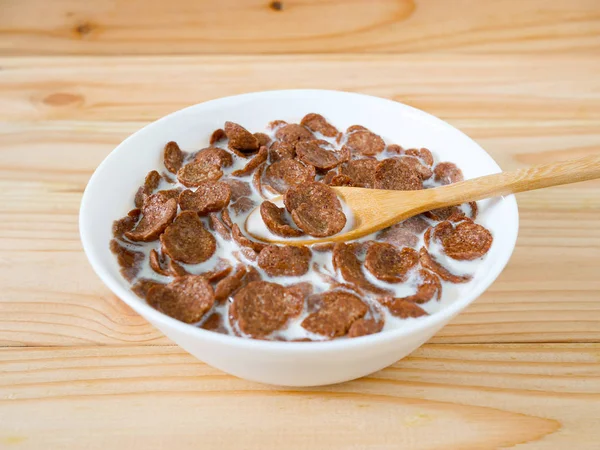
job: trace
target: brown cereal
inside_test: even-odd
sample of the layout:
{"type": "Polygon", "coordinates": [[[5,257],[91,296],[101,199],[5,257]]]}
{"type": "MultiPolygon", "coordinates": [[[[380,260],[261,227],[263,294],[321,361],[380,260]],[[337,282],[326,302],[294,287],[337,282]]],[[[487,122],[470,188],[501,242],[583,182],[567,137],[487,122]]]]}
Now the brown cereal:
{"type": "Polygon", "coordinates": [[[177,173],[177,177],[180,182],[187,187],[194,187],[199,185],[204,182],[211,181],[215,181],[221,178],[223,174],[222,170],[218,164],[214,164],[208,161],[199,161],[195,160],[181,167],[177,173]]]}
{"type": "Polygon", "coordinates": [[[464,179],[462,172],[454,163],[448,162],[440,162],[435,166],[434,171],[434,180],[439,183],[445,185],[458,182],[465,180],[464,179]]]}
{"type": "Polygon", "coordinates": [[[291,187],[284,193],[284,203],[286,208],[290,213],[304,203],[314,204],[320,207],[341,210],[341,205],[334,190],[330,187],[320,182],[304,182],[291,187]]]}
{"type": "Polygon", "coordinates": [[[325,183],[332,187],[339,186],[346,186],[350,187],[354,185],[351,179],[345,175],[334,175],[329,181],[325,183]]]}
{"type": "Polygon", "coordinates": [[[315,137],[308,129],[301,125],[295,124],[289,124],[278,128],[275,134],[276,138],[283,142],[292,143],[302,141],[315,139],[315,137]]]}
{"type": "Polygon", "coordinates": [[[422,266],[438,275],[442,280],[447,281],[454,283],[466,283],[472,279],[472,275],[467,275],[459,276],[452,273],[433,258],[427,251],[424,247],[419,250],[420,261],[422,266]]]}
{"type": "Polygon", "coordinates": [[[247,212],[253,209],[257,204],[251,199],[247,197],[242,197],[230,205],[236,214],[242,214],[247,212]]]}
{"type": "Polygon", "coordinates": [[[189,275],[191,275],[185,268],[178,263],[171,259],[170,258],[168,265],[171,276],[178,277],[189,275]]]}
{"type": "Polygon", "coordinates": [[[332,150],[334,149],[329,150],[322,147],[332,147],[327,141],[315,140],[299,142],[296,146],[296,153],[299,160],[308,165],[311,165],[322,171],[327,171],[337,166],[345,159],[349,159],[349,155],[342,155],[332,150]]]}
{"type": "Polygon", "coordinates": [[[427,166],[431,167],[434,163],[434,159],[432,154],[427,148],[413,149],[408,149],[404,151],[404,154],[417,157],[421,159],[427,166]]]}
{"type": "Polygon", "coordinates": [[[200,328],[210,331],[219,333],[224,334],[228,334],[228,332],[224,325],[224,320],[221,314],[217,312],[213,312],[206,318],[200,326],[200,328]]]}
{"type": "Polygon", "coordinates": [[[356,131],[369,131],[367,128],[361,125],[353,125],[349,127],[348,127],[346,131],[346,134],[348,134],[352,133],[356,131]]]}
{"type": "Polygon", "coordinates": [[[165,145],[164,152],[164,165],[168,171],[175,174],[181,167],[183,163],[185,156],[184,152],[180,148],[176,142],[170,141],[165,145]]]}
{"type": "Polygon", "coordinates": [[[410,301],[403,298],[384,297],[379,301],[385,306],[389,309],[390,313],[395,316],[403,319],[412,318],[416,318],[427,315],[429,314],[415,303],[410,301]]]}
{"type": "Polygon", "coordinates": [[[422,180],[428,179],[432,176],[433,172],[430,168],[422,163],[418,158],[411,156],[404,156],[399,159],[411,168],[411,169],[417,173],[422,180]]]}
{"type": "Polygon", "coordinates": [[[335,269],[339,270],[344,280],[361,288],[376,294],[387,295],[390,291],[378,287],[369,282],[366,278],[362,270],[361,263],[356,254],[359,251],[364,247],[359,243],[338,243],[334,246],[333,253],[333,264],[335,269]]]}
{"type": "Polygon", "coordinates": [[[147,174],[145,178],[144,185],[138,189],[134,200],[136,208],[141,208],[146,200],[159,185],[161,180],[161,176],[157,171],[153,170],[147,174]]]}
{"type": "Polygon", "coordinates": [[[128,212],[127,216],[124,217],[113,222],[112,231],[114,238],[122,239],[125,232],[128,232],[132,230],[139,219],[141,213],[140,209],[136,208],[128,212]]]}
{"type": "Polygon", "coordinates": [[[420,304],[428,302],[435,297],[438,301],[440,299],[442,291],[442,285],[439,277],[428,270],[421,270],[419,273],[421,280],[416,293],[410,296],[404,298],[405,300],[420,304]]]}
{"type": "Polygon", "coordinates": [[[147,294],[150,289],[155,286],[162,286],[165,284],[150,279],[142,278],[137,281],[130,289],[139,297],[143,299],[147,298],[147,294]]]}
{"type": "Polygon", "coordinates": [[[197,214],[192,211],[185,211],[180,213],[172,224],[168,226],[164,233],[160,237],[163,252],[173,259],[180,262],[188,264],[197,264],[206,261],[213,255],[216,250],[216,241],[213,235],[207,230],[197,214]]]}
{"type": "Polygon", "coordinates": [[[231,197],[231,187],[226,183],[218,181],[216,182],[204,182],[199,185],[195,191],[185,190],[179,195],[179,205],[182,211],[188,210],[197,212],[201,216],[212,212],[216,212],[221,210],[229,204],[231,197]]]}
{"type": "Polygon", "coordinates": [[[156,249],[151,249],[149,256],[149,264],[152,270],[157,273],[164,276],[168,276],[171,274],[167,266],[166,268],[167,262],[164,255],[158,253],[156,249]]]}
{"type": "Polygon", "coordinates": [[[264,248],[266,244],[265,244],[251,240],[242,234],[241,230],[237,224],[234,224],[232,228],[232,234],[233,240],[237,243],[242,247],[247,247],[253,250],[258,253],[264,248]]]}
{"type": "Polygon", "coordinates": [[[294,222],[302,231],[314,237],[326,237],[336,234],[342,230],[346,223],[346,216],[341,210],[328,208],[317,204],[304,203],[292,211],[291,215],[294,222]]]}
{"type": "Polygon", "coordinates": [[[348,133],[347,144],[354,152],[367,156],[374,156],[385,150],[385,143],[381,137],[374,133],[366,129],[354,129],[348,133]]]}
{"type": "Polygon", "coordinates": [[[347,336],[351,338],[363,336],[377,333],[381,331],[384,324],[383,320],[367,319],[362,318],[355,321],[350,327],[348,331],[347,336]]]}
{"type": "Polygon", "coordinates": [[[404,161],[396,158],[390,158],[382,161],[377,165],[375,172],[375,180],[374,187],[377,189],[400,190],[419,190],[423,188],[421,176],[404,161]]]}
{"type": "Polygon", "coordinates": [[[350,178],[352,187],[374,188],[375,184],[375,171],[380,161],[373,159],[360,159],[358,160],[352,160],[340,166],[340,174],[350,178]]]}
{"type": "Polygon", "coordinates": [[[284,214],[285,210],[284,208],[280,208],[271,202],[265,200],[260,207],[260,214],[266,226],[272,233],[285,237],[298,237],[303,235],[304,233],[300,230],[293,228],[287,221],[284,214]]]}
{"type": "Polygon", "coordinates": [[[282,159],[270,165],[266,168],[263,180],[263,185],[269,186],[279,194],[283,194],[291,187],[314,179],[315,175],[315,169],[311,166],[306,166],[300,162],[294,159],[282,159]]]}
{"type": "Polygon", "coordinates": [[[216,213],[210,213],[209,216],[211,229],[219,234],[223,239],[227,240],[231,240],[231,233],[229,229],[223,222],[216,213]]]}
{"type": "Polygon", "coordinates": [[[395,144],[391,144],[386,147],[386,151],[389,153],[396,154],[404,154],[404,148],[399,145],[395,144]]]}
{"type": "Polygon", "coordinates": [[[257,140],[259,144],[259,148],[263,146],[268,147],[271,141],[270,137],[267,134],[258,132],[259,133],[254,133],[254,136],[257,140]]]}
{"type": "Polygon", "coordinates": [[[273,120],[275,121],[271,121],[268,125],[268,129],[269,127],[270,131],[288,124],[287,123],[287,122],[282,120],[273,120]]]}
{"type": "Polygon", "coordinates": [[[187,276],[177,278],[167,285],[159,286],[155,286],[149,289],[147,296],[147,300],[148,304],[163,313],[171,317],[186,323],[194,323],[200,321],[206,312],[210,310],[214,303],[214,293],[212,288],[208,282],[201,276],[187,276]]]}
{"type": "Polygon", "coordinates": [[[252,185],[253,185],[255,189],[262,198],[267,198],[267,197],[264,193],[262,186],[262,178],[264,173],[265,167],[268,163],[262,163],[256,170],[253,175],[252,180],[252,185]]]}
{"type": "Polygon", "coordinates": [[[314,113],[308,113],[301,121],[301,125],[305,127],[314,132],[318,132],[325,136],[330,137],[336,137],[339,133],[337,129],[333,125],[329,124],[325,118],[322,115],[314,113]]]}
{"type": "Polygon", "coordinates": [[[493,242],[493,238],[490,232],[484,227],[469,220],[466,220],[457,224],[452,231],[440,239],[445,253],[450,257],[457,260],[473,260],[481,257],[488,252],[493,242]]]}
{"type": "Polygon", "coordinates": [[[228,209],[224,209],[221,213],[221,217],[224,223],[230,228],[234,227],[233,226],[233,223],[230,216],[228,209]]]}
{"type": "Polygon", "coordinates": [[[230,167],[233,163],[233,159],[230,153],[225,150],[221,148],[213,147],[209,147],[199,151],[195,156],[194,159],[196,162],[209,164],[210,165],[216,165],[220,167],[230,167]]]}
{"type": "Polygon", "coordinates": [[[131,250],[120,244],[117,240],[113,239],[109,244],[111,252],[117,257],[117,261],[120,268],[120,272],[127,281],[132,281],[138,274],[141,268],[141,264],[144,259],[144,253],[132,250],[131,250]]]}
{"type": "Polygon", "coordinates": [[[263,338],[284,326],[289,319],[300,314],[302,310],[303,304],[298,297],[289,292],[285,287],[278,284],[264,281],[254,281],[241,288],[234,296],[229,310],[230,314],[230,320],[237,325],[241,332],[255,338],[263,338]]]}
{"type": "Polygon", "coordinates": [[[290,159],[295,158],[296,154],[295,146],[292,144],[279,141],[275,141],[269,149],[270,162],[274,162],[285,159],[290,159]]]}
{"type": "Polygon", "coordinates": [[[258,256],[258,265],[270,276],[301,276],[308,272],[312,254],[309,248],[302,246],[286,246],[266,245],[260,252],[258,256]]]}
{"type": "Polygon", "coordinates": [[[262,146],[259,151],[242,169],[232,172],[232,176],[242,177],[250,174],[262,164],[267,161],[268,153],[267,147],[262,146]]]}
{"type": "Polygon", "coordinates": [[[313,293],[313,287],[312,283],[308,282],[301,282],[286,286],[287,290],[293,295],[299,298],[304,303],[304,299],[313,293]]]}
{"type": "Polygon", "coordinates": [[[251,281],[256,281],[260,280],[260,276],[256,270],[243,265],[238,265],[233,272],[218,282],[215,288],[215,300],[220,303],[222,302],[231,296],[241,287],[251,281]],[[248,276],[253,279],[244,282],[248,276]]]}
{"type": "Polygon", "coordinates": [[[310,301],[316,311],[312,313],[302,321],[301,326],[310,332],[332,338],[346,335],[354,322],[364,317],[368,310],[366,304],[357,296],[347,292],[341,291],[329,291],[324,293],[315,295],[311,297],[310,301]]]}
{"type": "Polygon", "coordinates": [[[397,283],[405,281],[409,271],[419,263],[419,254],[413,249],[405,247],[401,250],[391,244],[374,242],[368,248],[365,261],[365,268],[378,279],[384,281],[391,283],[397,283]]]}
{"type": "Polygon", "coordinates": [[[150,196],[144,203],[142,210],[142,218],[133,230],[124,233],[124,236],[131,241],[136,241],[149,242],[157,239],[160,235],[174,219],[177,213],[177,204],[176,200],[167,198],[163,195],[158,193],[150,196]]]}
{"type": "Polygon", "coordinates": [[[224,130],[229,140],[229,146],[230,148],[244,152],[257,150],[259,147],[258,139],[251,133],[243,127],[233,122],[226,122],[225,125],[224,130]]]}
{"type": "Polygon", "coordinates": [[[182,190],[181,188],[173,188],[175,189],[161,190],[156,192],[156,194],[160,195],[164,198],[169,199],[173,199],[178,200],[180,194],[182,190]]]}
{"type": "Polygon", "coordinates": [[[219,259],[219,260],[213,269],[210,271],[199,274],[202,276],[208,281],[212,283],[216,283],[220,281],[229,275],[233,269],[233,268],[228,261],[223,259],[219,259]]]}
{"type": "Polygon", "coordinates": [[[470,211],[467,215],[460,207],[456,206],[445,207],[432,210],[424,213],[425,216],[433,220],[441,221],[453,219],[457,220],[461,218],[467,217],[473,219],[477,218],[478,207],[476,202],[470,202],[466,204],[464,204],[469,206],[470,211]]]}
{"type": "Polygon", "coordinates": [[[227,138],[225,131],[223,129],[219,128],[220,129],[217,129],[212,133],[210,137],[209,144],[212,145],[218,142],[227,138]]]}
{"type": "Polygon", "coordinates": [[[223,182],[227,183],[231,189],[231,201],[233,202],[243,197],[247,197],[251,195],[252,191],[251,187],[249,183],[241,180],[233,179],[225,179],[223,182]]]}

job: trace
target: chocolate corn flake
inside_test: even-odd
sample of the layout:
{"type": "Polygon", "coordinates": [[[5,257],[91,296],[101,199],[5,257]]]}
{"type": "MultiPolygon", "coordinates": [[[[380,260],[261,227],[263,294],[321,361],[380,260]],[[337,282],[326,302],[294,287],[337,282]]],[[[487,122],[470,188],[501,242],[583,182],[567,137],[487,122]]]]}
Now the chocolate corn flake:
{"type": "Polygon", "coordinates": [[[375,181],[374,186],[376,189],[399,190],[419,190],[423,188],[422,179],[418,172],[412,168],[404,160],[393,158],[388,158],[378,163],[375,172],[375,181]]]}
{"type": "Polygon", "coordinates": [[[348,177],[351,181],[351,186],[355,187],[370,188],[374,188],[375,184],[375,171],[380,161],[373,159],[359,159],[357,160],[352,160],[340,166],[340,174],[348,177]]]}
{"type": "Polygon", "coordinates": [[[166,285],[150,287],[146,299],[149,305],[161,312],[171,317],[186,323],[195,323],[201,320],[205,313],[211,309],[214,303],[214,294],[213,289],[208,282],[201,276],[187,276],[178,278],[166,285]]]}
{"type": "Polygon", "coordinates": [[[275,134],[276,138],[283,142],[292,143],[310,140],[315,139],[313,133],[303,126],[296,124],[289,124],[278,128],[275,134]]]}
{"type": "Polygon", "coordinates": [[[177,204],[176,200],[167,197],[159,193],[150,196],[144,203],[142,210],[142,217],[133,230],[124,233],[124,236],[128,239],[135,242],[139,241],[148,242],[158,239],[160,235],[174,219],[177,213],[177,204]]]}
{"type": "Polygon", "coordinates": [[[286,246],[266,245],[260,252],[257,260],[259,267],[263,269],[269,276],[300,276],[305,274],[309,271],[310,262],[312,254],[309,248],[302,246],[286,246]]]}
{"type": "Polygon", "coordinates": [[[314,237],[326,237],[334,235],[340,232],[346,226],[346,216],[341,210],[332,208],[328,206],[324,206],[310,203],[304,203],[292,211],[291,215],[294,222],[302,231],[314,237]]]}
{"type": "Polygon", "coordinates": [[[233,159],[230,153],[225,150],[221,148],[214,147],[210,147],[201,150],[195,155],[194,160],[199,163],[204,163],[210,165],[219,166],[220,168],[227,167],[231,166],[233,163],[233,159]]]}
{"type": "Polygon", "coordinates": [[[301,121],[301,125],[305,127],[314,132],[318,132],[327,137],[336,137],[339,133],[339,131],[325,119],[322,115],[314,113],[308,113],[301,121]]]}
{"type": "Polygon", "coordinates": [[[376,134],[362,127],[359,129],[354,128],[349,132],[346,144],[355,152],[364,156],[374,156],[384,151],[386,146],[382,138],[376,134]]]}
{"type": "Polygon", "coordinates": [[[268,156],[268,151],[266,146],[262,146],[259,151],[242,169],[232,172],[232,176],[241,177],[246,176],[250,174],[266,161],[268,156]]]}
{"type": "Polygon", "coordinates": [[[167,170],[175,175],[181,167],[185,158],[185,155],[176,142],[172,141],[166,144],[164,150],[164,164],[167,170]]]}
{"type": "Polygon", "coordinates": [[[221,178],[223,174],[219,164],[215,164],[209,161],[203,161],[193,160],[180,168],[177,173],[177,177],[180,183],[187,187],[195,187],[200,185],[201,183],[209,181],[215,181],[221,178]]]}
{"type": "Polygon", "coordinates": [[[377,279],[391,283],[398,283],[406,280],[408,272],[419,263],[419,255],[414,249],[405,247],[401,249],[387,243],[372,243],[367,250],[365,262],[365,268],[377,279]]]}
{"type": "Polygon", "coordinates": [[[119,265],[122,276],[128,281],[132,281],[137,276],[141,269],[141,265],[144,258],[143,252],[132,250],[127,248],[116,240],[114,239],[110,241],[110,251],[116,256],[118,265],[119,265]]]}
{"type": "Polygon", "coordinates": [[[236,150],[244,152],[249,151],[256,151],[259,147],[259,143],[256,137],[242,126],[232,122],[226,122],[224,128],[225,133],[229,141],[229,147],[236,150]]]}
{"type": "Polygon", "coordinates": [[[267,228],[273,233],[283,237],[297,237],[302,236],[305,232],[292,227],[290,223],[286,220],[284,208],[280,208],[271,202],[265,200],[260,207],[260,214],[267,228]]]}
{"type": "Polygon", "coordinates": [[[289,319],[300,314],[302,310],[302,303],[297,296],[289,292],[284,286],[274,283],[263,281],[254,281],[241,288],[234,296],[229,310],[231,323],[238,326],[242,333],[255,338],[263,338],[285,326],[289,319]]]}
{"type": "Polygon", "coordinates": [[[162,246],[163,252],[173,259],[180,262],[188,264],[197,264],[206,261],[213,255],[216,250],[216,241],[213,235],[207,230],[197,214],[191,211],[184,211],[178,215],[175,221],[168,227],[160,238],[162,246]]]}
{"type": "Polygon", "coordinates": [[[301,326],[310,332],[332,338],[343,336],[347,333],[354,322],[365,316],[368,310],[367,306],[357,295],[342,291],[331,291],[321,294],[314,295],[311,302],[316,311],[305,318],[302,322],[301,326]]]}
{"type": "Polygon", "coordinates": [[[179,196],[179,205],[182,211],[188,210],[193,211],[201,215],[206,215],[212,212],[216,212],[221,210],[229,204],[231,197],[231,187],[226,183],[218,181],[216,182],[204,182],[199,185],[195,191],[187,190],[183,191],[179,196]]]}
{"type": "Polygon", "coordinates": [[[462,172],[454,163],[448,162],[439,162],[435,167],[433,171],[435,181],[445,185],[463,181],[464,179],[462,172]]]}
{"type": "Polygon", "coordinates": [[[315,176],[315,171],[314,167],[305,165],[294,159],[282,159],[270,165],[266,168],[263,180],[263,184],[270,187],[276,192],[283,195],[290,187],[313,180],[315,176]]]}

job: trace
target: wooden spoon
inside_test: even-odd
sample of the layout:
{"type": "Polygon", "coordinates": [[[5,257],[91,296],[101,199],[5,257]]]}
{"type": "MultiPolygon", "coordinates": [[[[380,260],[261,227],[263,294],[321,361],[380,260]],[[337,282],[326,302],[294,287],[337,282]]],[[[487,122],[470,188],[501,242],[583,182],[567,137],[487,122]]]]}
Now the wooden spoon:
{"type": "MultiPolygon", "coordinates": [[[[314,238],[309,236],[293,239],[267,239],[255,230],[248,228],[248,219],[246,223],[246,230],[254,237],[262,241],[280,244],[295,245],[305,245],[319,243],[348,241],[359,238],[424,212],[443,207],[453,206],[468,202],[493,197],[600,178],[600,156],[589,156],[583,158],[534,166],[529,168],[495,174],[481,177],[436,188],[411,191],[382,190],[347,187],[333,187],[337,193],[352,211],[354,218],[353,229],[325,238],[314,238]]],[[[250,215],[260,214],[258,207],[250,215]]],[[[276,203],[281,197],[270,200],[276,203]]]]}

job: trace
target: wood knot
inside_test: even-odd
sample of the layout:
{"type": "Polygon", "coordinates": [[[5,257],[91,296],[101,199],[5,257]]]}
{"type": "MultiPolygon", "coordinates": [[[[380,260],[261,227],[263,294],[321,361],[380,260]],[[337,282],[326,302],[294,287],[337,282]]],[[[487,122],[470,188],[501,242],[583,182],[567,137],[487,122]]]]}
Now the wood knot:
{"type": "Polygon", "coordinates": [[[58,93],[53,93],[47,96],[42,100],[44,104],[53,107],[62,107],[74,105],[78,105],[83,103],[84,99],[81,95],[61,92],[56,92],[58,93]]]}
{"type": "Polygon", "coordinates": [[[85,37],[91,33],[94,29],[95,28],[93,24],[89,22],[83,22],[79,24],[74,28],[74,30],[75,34],[81,38],[85,37]]]}
{"type": "Polygon", "coordinates": [[[283,3],[280,1],[272,1],[269,5],[270,8],[275,11],[282,11],[283,9],[283,3]]]}

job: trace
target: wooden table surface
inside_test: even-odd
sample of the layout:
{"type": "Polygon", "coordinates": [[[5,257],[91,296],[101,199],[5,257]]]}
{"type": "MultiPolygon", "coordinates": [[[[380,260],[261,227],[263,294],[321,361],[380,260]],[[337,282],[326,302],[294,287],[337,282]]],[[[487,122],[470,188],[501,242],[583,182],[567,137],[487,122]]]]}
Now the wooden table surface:
{"type": "Polygon", "coordinates": [[[239,380],[204,365],[178,348],[110,293],[89,267],[80,245],[77,222],[80,197],[93,170],[122,139],[149,122],[185,106],[221,96],[266,89],[323,88],[362,92],[402,101],[439,116],[472,136],[506,169],[600,152],[600,3],[596,0],[549,1],[545,0],[319,0],[282,0],[281,9],[267,0],[94,0],[0,0],[0,309],[0,448],[33,449],[217,448],[222,449],[539,449],[597,449],[600,433],[600,180],[519,195],[521,227],[517,248],[506,270],[486,293],[428,343],[407,358],[372,376],[336,386],[305,389],[282,389],[239,380]]]}

